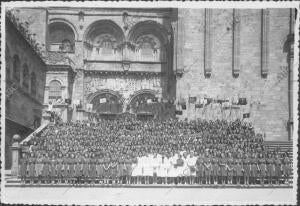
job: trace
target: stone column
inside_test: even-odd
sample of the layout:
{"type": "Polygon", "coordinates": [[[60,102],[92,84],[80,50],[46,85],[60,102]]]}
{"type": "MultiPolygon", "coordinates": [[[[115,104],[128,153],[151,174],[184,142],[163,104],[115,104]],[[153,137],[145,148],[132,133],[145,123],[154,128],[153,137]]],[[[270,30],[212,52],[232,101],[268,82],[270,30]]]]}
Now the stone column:
{"type": "Polygon", "coordinates": [[[16,133],[13,137],[13,143],[11,147],[12,155],[12,160],[11,175],[14,176],[18,176],[19,172],[19,166],[20,152],[21,146],[19,142],[20,140],[20,136],[17,134],[16,133]]]}

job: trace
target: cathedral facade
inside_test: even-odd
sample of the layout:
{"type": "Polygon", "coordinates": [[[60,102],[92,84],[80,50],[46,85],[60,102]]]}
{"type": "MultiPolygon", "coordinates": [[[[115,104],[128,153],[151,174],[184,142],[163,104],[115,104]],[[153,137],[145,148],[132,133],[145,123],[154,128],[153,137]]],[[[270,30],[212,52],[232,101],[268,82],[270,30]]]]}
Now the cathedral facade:
{"type": "Polygon", "coordinates": [[[40,66],[44,80],[38,88],[43,90],[42,100],[43,110],[47,110],[49,104],[53,104],[64,121],[88,120],[93,113],[102,116],[112,116],[128,112],[138,115],[172,117],[191,120],[202,119],[224,119],[228,120],[243,119],[252,123],[255,129],[264,134],[267,140],[285,141],[291,138],[292,118],[293,41],[295,20],[295,9],[211,9],[139,8],[76,8],[50,7],[48,8],[13,8],[13,14],[27,26],[28,32],[34,36],[34,40],[41,46],[41,53],[45,66],[40,66]]]}

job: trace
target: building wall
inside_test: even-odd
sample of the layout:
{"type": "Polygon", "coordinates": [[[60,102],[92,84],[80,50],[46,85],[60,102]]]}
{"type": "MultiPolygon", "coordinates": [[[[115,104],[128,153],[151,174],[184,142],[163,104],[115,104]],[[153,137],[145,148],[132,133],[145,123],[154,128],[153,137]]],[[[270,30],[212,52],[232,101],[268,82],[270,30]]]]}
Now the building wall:
{"type": "Polygon", "coordinates": [[[261,10],[241,10],[239,19],[240,27],[240,70],[238,78],[234,78],[232,74],[232,64],[233,44],[232,35],[233,9],[228,9],[224,10],[220,9],[213,9],[211,15],[211,68],[212,70],[210,78],[205,78],[204,71],[204,10],[193,9],[184,11],[183,20],[183,29],[184,39],[182,59],[185,71],[182,77],[177,79],[177,98],[187,98],[191,96],[201,97],[205,96],[215,99],[222,99],[231,98],[236,95],[247,98],[248,104],[233,111],[224,111],[222,116],[221,109],[216,105],[209,106],[205,109],[198,109],[188,104],[180,118],[226,118],[228,119],[241,118],[243,113],[250,112],[250,118],[246,120],[253,123],[256,130],[266,134],[266,140],[288,140],[288,134],[286,126],[288,119],[288,73],[287,54],[283,49],[284,44],[289,33],[290,9],[269,9],[269,32],[267,38],[269,41],[268,75],[264,79],[261,74],[261,10]]]}
{"type": "Polygon", "coordinates": [[[33,128],[34,116],[41,117],[41,113],[42,103],[44,98],[45,76],[46,67],[44,63],[27,43],[20,33],[16,30],[12,24],[7,24],[6,29],[6,47],[8,50],[7,54],[10,61],[7,63],[10,70],[10,76],[8,79],[6,86],[7,86],[7,90],[12,87],[17,88],[17,89],[13,91],[9,98],[6,99],[7,103],[6,108],[6,117],[26,127],[33,128]],[[20,81],[16,82],[13,78],[13,62],[12,60],[14,55],[18,56],[20,60],[20,81]],[[29,88],[25,89],[22,84],[23,80],[23,66],[25,63],[28,65],[29,73],[29,88]],[[32,72],[34,72],[36,76],[36,95],[34,95],[30,92],[32,87],[30,79],[32,72]]]}
{"type": "MultiPolygon", "coordinates": [[[[196,96],[198,99],[204,96],[215,99],[231,99],[236,96],[247,98],[248,104],[232,110],[222,110],[220,105],[210,105],[204,109],[196,109],[193,105],[187,104],[187,110],[183,110],[183,114],[176,116],[182,119],[186,118],[193,119],[199,118],[210,119],[215,119],[219,118],[233,120],[237,118],[242,118],[243,113],[250,113],[250,118],[244,120],[251,122],[257,131],[265,134],[267,140],[288,140],[288,134],[286,126],[288,118],[288,72],[287,53],[283,48],[289,33],[290,15],[290,9],[269,9],[267,39],[269,43],[267,47],[268,72],[267,76],[262,76],[262,66],[261,62],[262,50],[262,23],[261,10],[253,9],[235,10],[237,17],[233,20],[233,9],[210,9],[210,44],[211,52],[209,53],[211,73],[210,77],[205,77],[204,72],[205,53],[205,9],[179,9],[176,18],[171,17],[174,11],[166,9],[158,10],[128,9],[127,13],[138,16],[130,20],[131,26],[139,22],[147,20],[153,20],[163,25],[167,29],[174,32],[174,44],[175,50],[173,70],[184,70],[182,77],[177,76],[175,81],[169,72],[169,79],[161,82],[169,81],[174,83],[175,87],[170,87],[169,93],[176,94],[176,99],[185,98],[188,103],[188,97],[196,96]],[[239,27],[239,52],[233,58],[233,24],[239,27]],[[237,68],[239,75],[234,77],[232,73],[233,63],[238,60],[237,68]],[[175,28],[177,23],[177,30],[172,30],[171,25],[175,28]]],[[[84,61],[84,49],[83,42],[86,32],[94,22],[105,19],[114,21],[122,30],[124,25],[122,15],[127,10],[117,9],[86,9],[76,8],[72,10],[61,8],[48,8],[45,13],[39,13],[46,22],[50,23],[55,21],[66,22],[75,32],[75,53],[68,54],[74,63],[74,68],[77,72],[73,86],[72,100],[81,100],[84,104],[87,103],[85,97],[85,80],[90,74],[86,75],[84,70],[88,68],[84,61]],[[80,11],[84,12],[84,17],[80,18],[80,11]]],[[[42,42],[47,40],[47,27],[32,24],[32,28],[38,35],[42,42]]],[[[112,70],[117,68],[111,64],[104,65],[112,70]]]]}
{"type": "Polygon", "coordinates": [[[42,104],[44,96],[45,76],[46,66],[29,45],[23,37],[9,21],[6,21],[6,33],[5,37],[6,49],[5,53],[6,57],[6,66],[7,70],[6,83],[6,89],[5,116],[6,120],[5,125],[5,168],[9,169],[11,165],[11,154],[10,147],[12,143],[12,136],[15,134],[19,134],[22,140],[23,139],[38,126],[42,118],[42,104]],[[20,62],[20,82],[13,79],[13,59],[14,55],[18,55],[20,62]],[[28,66],[29,74],[29,86],[27,90],[23,85],[23,66],[26,62],[28,66]],[[32,87],[30,79],[32,72],[34,72],[36,76],[36,93],[35,95],[31,93],[31,87],[32,87]]]}

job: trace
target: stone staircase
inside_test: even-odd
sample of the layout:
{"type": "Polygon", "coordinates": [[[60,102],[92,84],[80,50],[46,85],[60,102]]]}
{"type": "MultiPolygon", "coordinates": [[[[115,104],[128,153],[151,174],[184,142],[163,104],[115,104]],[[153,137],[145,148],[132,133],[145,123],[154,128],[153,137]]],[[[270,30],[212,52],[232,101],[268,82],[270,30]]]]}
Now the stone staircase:
{"type": "Polygon", "coordinates": [[[267,150],[272,150],[270,151],[277,149],[275,148],[279,147],[281,153],[283,153],[287,151],[288,151],[289,155],[289,157],[292,157],[293,153],[293,142],[291,141],[265,141],[265,143],[264,143],[267,150]]]}

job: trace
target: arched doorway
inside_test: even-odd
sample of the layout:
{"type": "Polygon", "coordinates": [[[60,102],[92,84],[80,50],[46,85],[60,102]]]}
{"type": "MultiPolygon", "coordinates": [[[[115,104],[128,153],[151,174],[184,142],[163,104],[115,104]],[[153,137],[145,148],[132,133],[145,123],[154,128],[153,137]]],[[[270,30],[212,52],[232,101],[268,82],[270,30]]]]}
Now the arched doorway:
{"type": "Polygon", "coordinates": [[[96,114],[97,114],[97,118],[112,119],[114,119],[118,114],[122,113],[123,109],[123,104],[124,100],[121,95],[114,93],[116,92],[110,91],[101,91],[92,95],[90,103],[92,112],[96,114]]]}
{"type": "Polygon", "coordinates": [[[154,91],[148,90],[144,90],[142,91],[136,92],[131,98],[129,101],[129,105],[127,106],[127,110],[131,112],[136,114],[137,118],[141,120],[148,120],[153,118],[157,116],[158,112],[158,99],[156,96],[154,91]]]}

